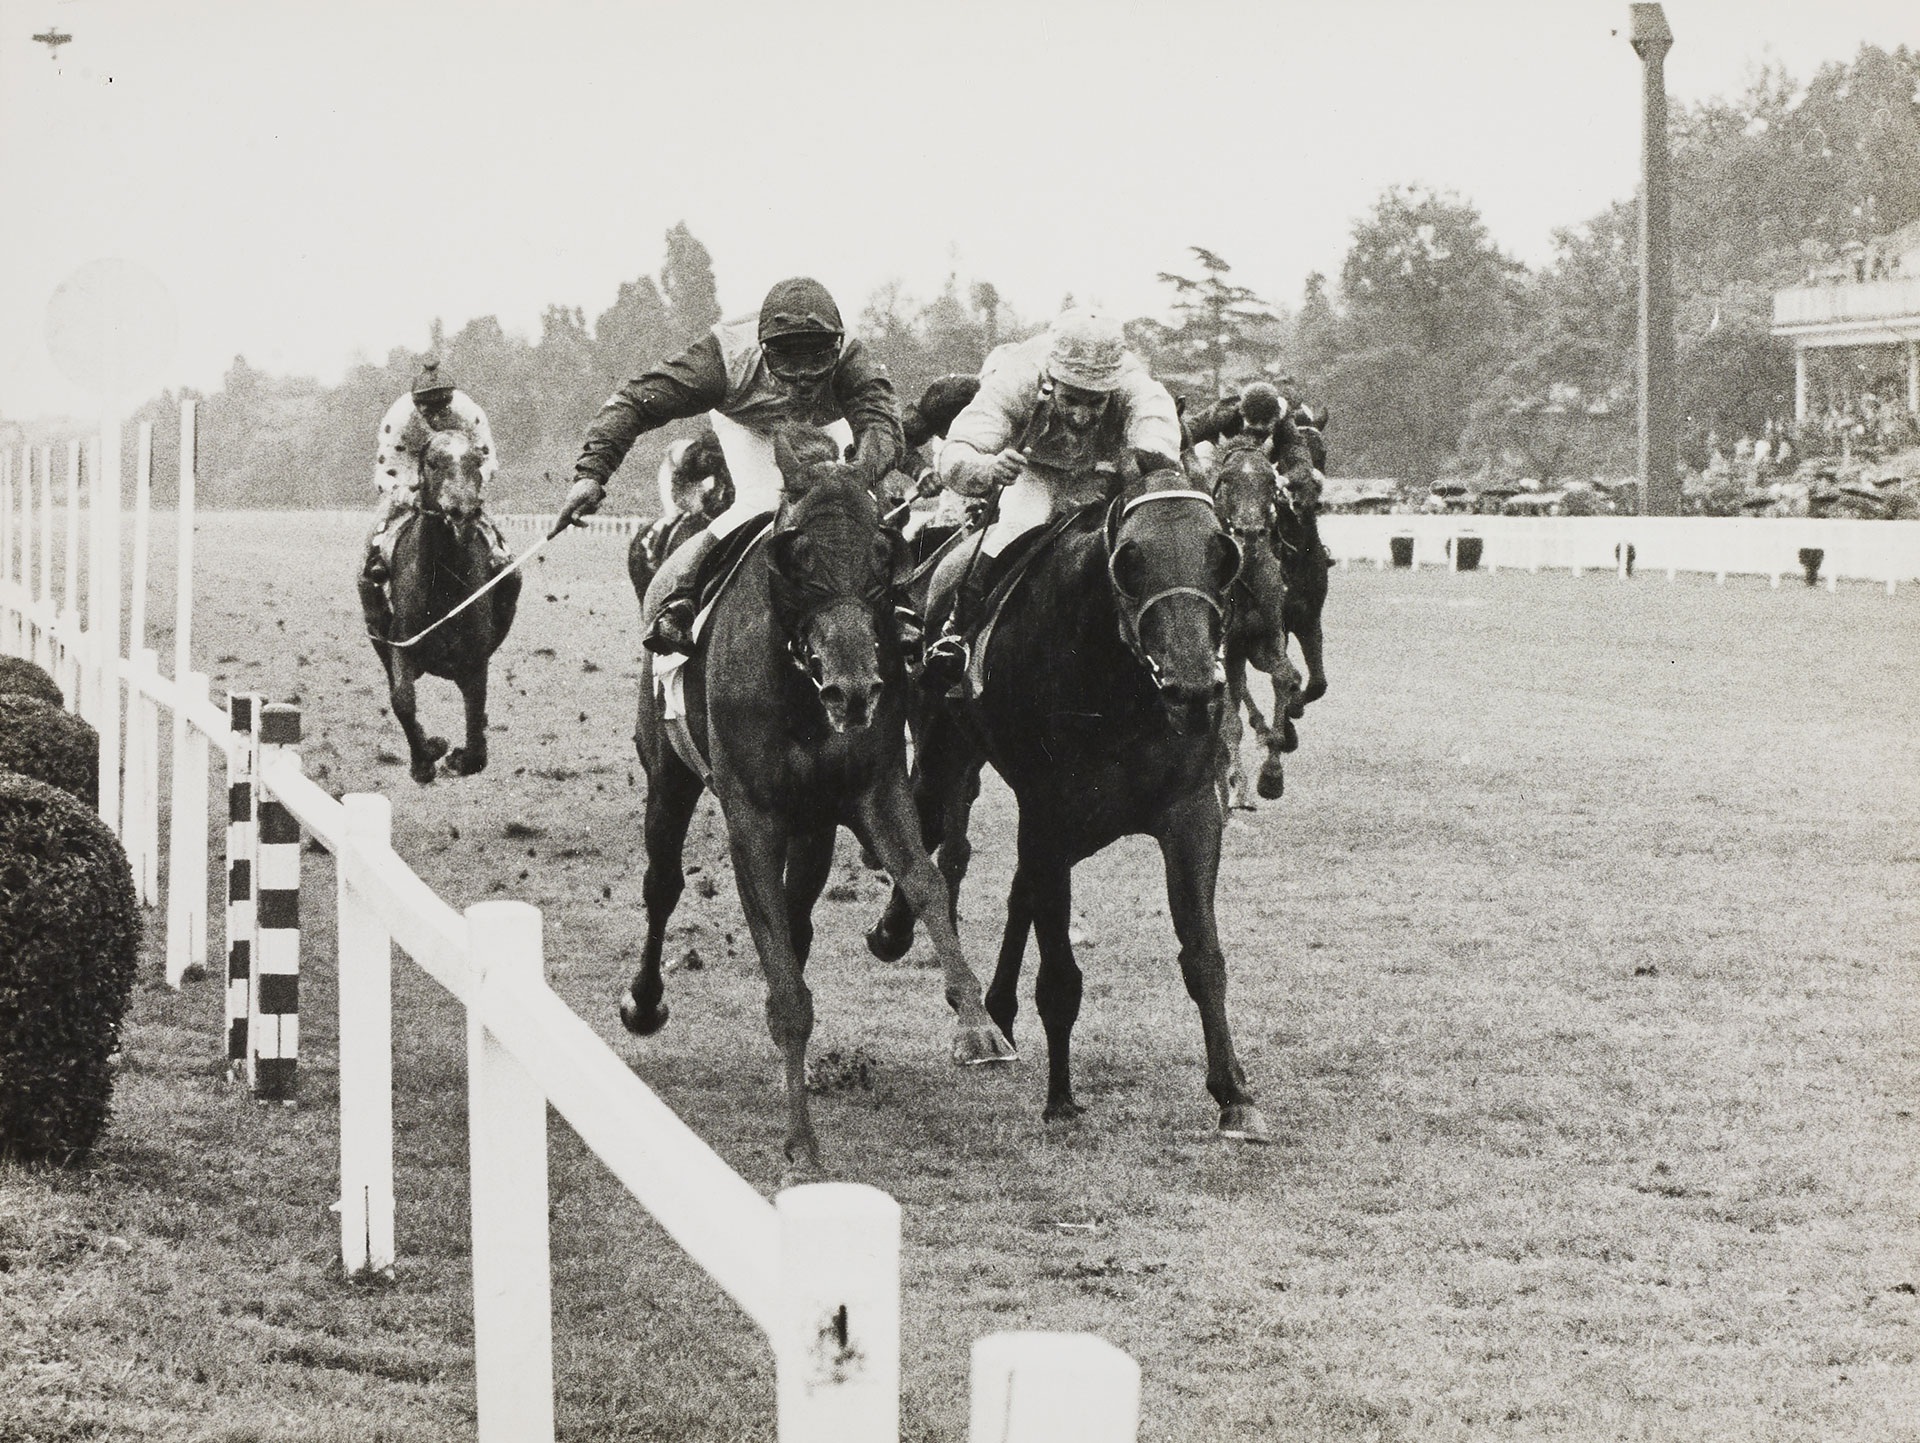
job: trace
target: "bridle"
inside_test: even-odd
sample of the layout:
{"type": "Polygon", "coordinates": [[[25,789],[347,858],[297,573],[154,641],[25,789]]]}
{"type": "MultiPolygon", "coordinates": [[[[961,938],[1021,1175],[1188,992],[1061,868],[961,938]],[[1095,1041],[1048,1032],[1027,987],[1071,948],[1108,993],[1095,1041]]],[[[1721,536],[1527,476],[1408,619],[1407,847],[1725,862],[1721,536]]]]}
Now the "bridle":
{"type": "Polygon", "coordinates": [[[892,587],[892,567],[888,564],[870,566],[864,585],[851,592],[795,579],[777,567],[771,545],[782,533],[776,529],[769,538],[768,564],[774,573],[776,586],[798,602],[786,624],[786,652],[790,663],[810,681],[817,695],[824,690],[822,670],[816,666],[817,656],[808,638],[815,619],[831,608],[849,602],[862,606],[878,631],[885,600],[892,587]]]}
{"type": "MultiPolygon", "coordinates": [[[[1150,491],[1126,501],[1116,500],[1109,522],[1107,567],[1110,584],[1120,605],[1116,606],[1120,636],[1129,651],[1148,673],[1158,691],[1169,685],[1158,663],[1146,649],[1140,635],[1141,624],[1152,607],[1175,596],[1188,595],[1200,598],[1213,613],[1218,639],[1215,646],[1216,664],[1223,666],[1228,617],[1224,601],[1205,588],[1188,585],[1166,587],[1136,602],[1120,582],[1116,572],[1117,551],[1113,543],[1121,524],[1132,511],[1146,504],[1162,502],[1184,502],[1204,504],[1219,522],[1214,496],[1204,491],[1185,489],[1150,491]]],[[[1234,548],[1234,574],[1221,589],[1223,597],[1237,577],[1245,555],[1239,541],[1222,526],[1221,533],[1234,548]]]]}

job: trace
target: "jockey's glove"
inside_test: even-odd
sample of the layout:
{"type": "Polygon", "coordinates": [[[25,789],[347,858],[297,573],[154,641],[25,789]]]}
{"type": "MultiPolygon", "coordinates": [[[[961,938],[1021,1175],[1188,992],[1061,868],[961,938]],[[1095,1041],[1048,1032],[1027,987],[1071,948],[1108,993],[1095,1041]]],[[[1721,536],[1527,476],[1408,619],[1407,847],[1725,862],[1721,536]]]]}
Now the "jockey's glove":
{"type": "Polygon", "coordinates": [[[583,524],[583,518],[598,511],[605,498],[604,482],[589,476],[578,476],[574,481],[567,494],[550,536],[557,535],[568,527],[583,524]]]}

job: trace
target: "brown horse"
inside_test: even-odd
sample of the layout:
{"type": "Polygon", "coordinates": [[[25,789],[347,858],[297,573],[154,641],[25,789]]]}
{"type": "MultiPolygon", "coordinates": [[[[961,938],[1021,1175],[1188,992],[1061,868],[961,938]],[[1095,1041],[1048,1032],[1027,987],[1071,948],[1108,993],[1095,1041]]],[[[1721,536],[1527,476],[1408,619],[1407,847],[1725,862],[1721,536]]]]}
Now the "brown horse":
{"type": "MultiPolygon", "coordinates": [[[[1168,902],[1187,988],[1199,1007],[1207,1052],[1207,1087],[1219,1107],[1219,1130],[1228,1136],[1264,1142],[1270,1136],[1235,1053],[1225,1008],[1226,972],[1214,912],[1223,816],[1217,785],[1219,725],[1225,690],[1220,660],[1228,592],[1240,568],[1240,547],[1223,528],[1207,494],[1188,489],[1177,472],[1147,476],[1109,506],[1091,508],[1040,557],[1005,603],[984,646],[985,689],[962,702],[928,700],[916,718],[915,794],[927,836],[939,842],[941,869],[956,897],[967,853],[962,826],[983,757],[1005,778],[1018,800],[1018,855],[999,960],[985,1005],[1010,1040],[1017,1010],[1017,986],[1029,932],[1037,932],[1041,961],[1034,995],[1048,1041],[1047,1119],[1071,1118],[1081,1112],[1071,1087],[1070,1038],[1082,998],[1082,978],[1070,942],[1071,868],[1122,836],[1144,832],[1157,840],[1165,863],[1168,902]]],[[[892,950],[912,938],[904,898],[897,892],[869,938],[876,950],[892,950]]]]}
{"type": "Polygon", "coordinates": [[[421,497],[415,512],[398,523],[386,596],[364,597],[370,636],[388,677],[392,710],[406,737],[410,752],[410,774],[417,783],[431,783],[443,756],[447,773],[464,776],[482,771],[488,763],[486,697],[489,659],[509,632],[516,610],[522,579],[517,572],[505,578],[481,600],[443,621],[500,569],[480,510],[481,457],[462,432],[435,432],[421,461],[421,497]],[[427,735],[417,719],[415,683],[424,674],[453,681],[461,693],[465,709],[466,743],[450,750],[446,738],[427,735]]]}
{"type": "Polygon", "coordinates": [[[1275,468],[1256,444],[1228,442],[1218,453],[1213,474],[1216,508],[1225,527],[1241,545],[1244,562],[1232,591],[1225,659],[1228,699],[1222,727],[1222,794],[1227,807],[1252,809],[1240,756],[1242,707],[1246,709],[1265,757],[1257,779],[1258,795],[1271,800],[1282,796],[1284,785],[1283,755],[1296,741],[1288,714],[1301,689],[1301,678],[1286,653],[1286,583],[1272,539],[1280,507],[1275,468]],[[1248,666],[1271,678],[1277,729],[1268,726],[1248,691],[1248,666]]]}
{"type": "MultiPolygon", "coordinates": [[[[668,1019],[660,965],[664,933],[684,885],[681,859],[686,831],[705,780],[716,792],[725,821],[740,898],[768,982],[767,1023],[785,1061],[787,1109],[786,1156],[804,1175],[821,1165],[804,1082],[805,1052],[813,1024],[813,1000],[802,975],[813,937],[812,909],[830,871],[837,826],[845,825],[874,852],[928,927],[944,971],[946,998],[957,1014],[951,1054],[958,1064],[1011,1060],[1013,1054],[983,1007],[980,983],[965,961],[952,925],[947,890],[920,841],[904,760],[905,676],[890,636],[889,586],[900,559],[897,535],[883,528],[878,501],[862,480],[836,461],[833,441],[807,427],[778,432],[774,449],[786,490],[770,536],[751,550],[714,606],[702,653],[683,666],[684,709],[688,732],[712,773],[704,780],[673,747],[653,678],[657,658],[644,656],[636,742],[648,779],[645,822],[647,935],[640,965],[620,1010],[630,1030],[650,1035],[668,1019]]],[[[650,594],[643,620],[661,603],[650,594]]]]}

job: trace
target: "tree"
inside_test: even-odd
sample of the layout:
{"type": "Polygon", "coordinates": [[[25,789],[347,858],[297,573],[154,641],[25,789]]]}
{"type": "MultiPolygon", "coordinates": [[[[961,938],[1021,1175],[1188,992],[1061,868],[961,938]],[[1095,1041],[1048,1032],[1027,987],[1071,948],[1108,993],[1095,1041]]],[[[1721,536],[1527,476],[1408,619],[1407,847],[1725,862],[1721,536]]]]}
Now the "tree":
{"type": "Polygon", "coordinates": [[[686,343],[652,277],[644,275],[620,285],[614,304],[595,319],[591,345],[591,359],[604,384],[612,386],[683,347],[686,343]]]}
{"type": "Polygon", "coordinates": [[[674,226],[666,235],[666,256],[661,272],[661,284],[672,321],[682,345],[693,343],[722,319],[710,254],[682,221],[674,226]]]}
{"type": "Polygon", "coordinates": [[[1434,479],[1453,461],[1473,406],[1489,388],[1506,359],[1525,269],[1496,249],[1476,208],[1451,193],[1396,186],[1386,192],[1358,225],[1341,273],[1342,311],[1332,362],[1324,377],[1329,404],[1341,413],[1343,446],[1361,467],[1422,482],[1434,479]]]}
{"type": "Polygon", "coordinates": [[[1188,246],[1203,272],[1198,278],[1162,271],[1156,278],[1175,289],[1174,311],[1180,322],[1164,340],[1170,342],[1159,358],[1172,377],[1209,384],[1209,395],[1219,395],[1230,370],[1256,374],[1262,369],[1261,356],[1271,354],[1272,332],[1262,328],[1277,325],[1278,318],[1253,290],[1226,280],[1233,267],[1219,255],[1200,246],[1188,246]]]}

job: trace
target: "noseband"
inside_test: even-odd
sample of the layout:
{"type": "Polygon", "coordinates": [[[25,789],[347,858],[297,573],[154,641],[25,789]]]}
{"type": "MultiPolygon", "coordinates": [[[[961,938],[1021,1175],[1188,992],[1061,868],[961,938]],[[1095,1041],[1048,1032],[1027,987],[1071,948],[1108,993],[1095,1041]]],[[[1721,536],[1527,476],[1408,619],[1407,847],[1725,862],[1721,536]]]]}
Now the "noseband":
{"type": "MultiPolygon", "coordinates": [[[[1120,635],[1128,650],[1147,670],[1157,689],[1165,690],[1166,682],[1156,661],[1146,650],[1140,636],[1140,626],[1148,611],[1158,603],[1179,595],[1192,595],[1203,601],[1213,613],[1217,625],[1216,662],[1223,664],[1227,613],[1223,601],[1204,588],[1187,585],[1167,587],[1136,603],[1119,581],[1115,571],[1117,552],[1109,540],[1108,575],[1115,597],[1126,604],[1117,607],[1120,635]]],[[[1167,501],[1197,502],[1215,511],[1215,498],[1207,492],[1183,489],[1148,492],[1122,504],[1114,520],[1114,533],[1132,510],[1149,503],[1167,501]]],[[[1243,554],[1239,542],[1222,528],[1222,533],[1235,548],[1235,575],[1222,590],[1228,590],[1237,578],[1243,554]]]]}

